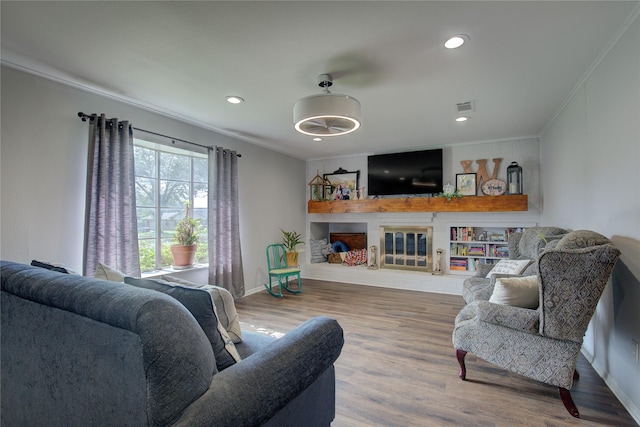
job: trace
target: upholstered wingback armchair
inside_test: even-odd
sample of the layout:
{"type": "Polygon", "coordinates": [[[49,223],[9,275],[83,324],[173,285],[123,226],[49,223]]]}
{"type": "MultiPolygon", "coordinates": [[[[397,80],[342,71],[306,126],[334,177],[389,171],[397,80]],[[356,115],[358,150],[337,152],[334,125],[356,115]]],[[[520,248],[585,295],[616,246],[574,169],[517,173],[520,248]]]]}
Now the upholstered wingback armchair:
{"type": "Polygon", "coordinates": [[[579,418],[579,412],[572,399],[569,391],[578,377],[575,367],[587,327],[620,253],[606,237],[591,231],[572,231],[560,239],[554,249],[542,251],[537,260],[537,276],[539,304],[536,309],[518,307],[481,300],[472,301],[462,309],[455,320],[453,342],[460,367],[460,379],[466,379],[465,354],[470,352],[491,363],[535,380],[558,387],[562,401],[571,415],[579,418]]]}

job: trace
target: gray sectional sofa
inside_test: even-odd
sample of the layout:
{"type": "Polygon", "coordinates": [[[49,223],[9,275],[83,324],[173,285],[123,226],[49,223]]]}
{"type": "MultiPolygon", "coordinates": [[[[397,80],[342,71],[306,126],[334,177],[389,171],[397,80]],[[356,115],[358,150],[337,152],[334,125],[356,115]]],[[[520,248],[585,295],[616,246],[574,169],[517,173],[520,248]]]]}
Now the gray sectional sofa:
{"type": "Polygon", "coordinates": [[[37,267],[3,261],[0,265],[1,291],[1,421],[2,426],[162,426],[329,426],[335,415],[335,363],[343,346],[343,331],[336,321],[325,317],[312,318],[278,339],[243,330],[242,341],[234,346],[243,359],[219,372],[211,342],[192,314],[178,301],[167,294],[126,284],[55,272],[37,267]]]}

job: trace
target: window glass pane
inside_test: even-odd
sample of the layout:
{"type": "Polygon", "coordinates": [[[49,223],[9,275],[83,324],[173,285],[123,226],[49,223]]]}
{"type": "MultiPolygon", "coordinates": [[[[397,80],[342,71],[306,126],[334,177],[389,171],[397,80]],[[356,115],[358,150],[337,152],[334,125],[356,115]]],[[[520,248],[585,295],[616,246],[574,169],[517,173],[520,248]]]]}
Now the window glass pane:
{"type": "Polygon", "coordinates": [[[407,255],[415,255],[415,234],[413,233],[408,233],[406,236],[406,247],[407,255]]]}
{"type": "Polygon", "coordinates": [[[185,202],[189,200],[189,183],[187,182],[174,181],[160,180],[160,207],[177,207],[184,208],[185,202]]]}
{"type": "Polygon", "coordinates": [[[194,157],[193,159],[194,175],[194,182],[199,182],[206,183],[208,180],[208,159],[204,158],[200,158],[194,157]]]}
{"type": "Polygon", "coordinates": [[[165,153],[160,152],[160,179],[166,179],[188,181],[191,179],[190,156],[165,153]]]}
{"type": "Polygon", "coordinates": [[[397,232],[395,235],[395,250],[398,255],[404,254],[404,249],[405,245],[404,240],[404,233],[397,232]]]}
{"type": "Polygon", "coordinates": [[[172,265],[173,259],[171,254],[170,247],[173,243],[171,239],[161,239],[161,267],[168,267],[172,265]]]}
{"type": "Polygon", "coordinates": [[[155,184],[157,180],[150,178],[146,178],[138,177],[135,184],[136,196],[136,206],[143,207],[152,207],[156,205],[155,201],[155,197],[156,193],[155,184]]]}
{"type": "Polygon", "coordinates": [[[138,235],[139,239],[154,238],[156,237],[156,212],[154,208],[137,208],[137,221],[138,235]]]}
{"type": "Polygon", "coordinates": [[[141,271],[144,272],[152,271],[156,269],[156,258],[155,239],[139,239],[139,249],[140,257],[141,271]]]}
{"type": "Polygon", "coordinates": [[[182,208],[172,209],[160,209],[161,217],[161,236],[164,238],[168,238],[172,239],[175,234],[175,230],[178,223],[184,216],[184,209],[182,208]]]}
{"type": "Polygon", "coordinates": [[[194,209],[208,209],[208,185],[203,183],[194,183],[194,196],[193,205],[194,209]]]}
{"type": "Polygon", "coordinates": [[[136,176],[151,177],[156,177],[156,158],[157,153],[156,151],[136,146],[134,146],[134,154],[135,174],[136,176]]]}

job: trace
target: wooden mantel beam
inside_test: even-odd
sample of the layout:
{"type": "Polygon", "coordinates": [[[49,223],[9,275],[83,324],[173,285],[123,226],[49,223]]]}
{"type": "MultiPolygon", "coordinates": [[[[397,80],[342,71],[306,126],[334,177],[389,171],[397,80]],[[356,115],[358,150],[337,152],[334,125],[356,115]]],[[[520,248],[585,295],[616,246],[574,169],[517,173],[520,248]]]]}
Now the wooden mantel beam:
{"type": "Polygon", "coordinates": [[[466,196],[449,200],[443,197],[434,197],[426,198],[418,197],[351,200],[314,201],[308,201],[308,213],[367,213],[390,212],[495,212],[528,211],[528,195],[504,195],[502,196],[466,196]]]}

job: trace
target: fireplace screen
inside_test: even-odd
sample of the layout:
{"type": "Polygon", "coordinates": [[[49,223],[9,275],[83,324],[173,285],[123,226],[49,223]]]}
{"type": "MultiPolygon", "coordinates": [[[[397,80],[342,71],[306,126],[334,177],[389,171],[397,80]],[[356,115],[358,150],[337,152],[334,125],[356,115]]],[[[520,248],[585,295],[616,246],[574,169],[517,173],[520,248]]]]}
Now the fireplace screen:
{"type": "Polygon", "coordinates": [[[380,263],[381,268],[393,268],[424,271],[431,272],[433,263],[432,260],[432,227],[415,227],[382,227],[380,235],[381,237],[381,244],[380,263]]]}

